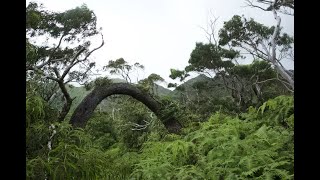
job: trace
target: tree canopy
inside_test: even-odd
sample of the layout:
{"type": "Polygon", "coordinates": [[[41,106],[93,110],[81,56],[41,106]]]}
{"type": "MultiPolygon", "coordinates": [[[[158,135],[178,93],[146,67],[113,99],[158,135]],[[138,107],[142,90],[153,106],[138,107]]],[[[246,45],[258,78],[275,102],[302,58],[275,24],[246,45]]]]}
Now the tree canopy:
{"type": "MultiPolygon", "coordinates": [[[[99,34],[96,24],[97,19],[94,13],[85,5],[60,13],[56,12],[52,12],[45,10],[43,6],[36,3],[29,3],[26,9],[26,32],[27,36],[26,41],[26,68],[27,74],[29,79],[39,78],[47,82],[53,82],[58,84],[60,90],[63,94],[65,99],[65,104],[60,113],[59,119],[62,121],[69,111],[73,100],[70,96],[66,88],[66,84],[75,81],[79,83],[84,82],[89,78],[89,73],[95,65],[95,62],[90,61],[90,55],[104,45],[103,36],[101,46],[91,49],[90,48],[91,42],[89,38],[99,34]],[[43,43],[46,45],[39,45],[39,43],[33,43],[33,41],[37,42],[39,38],[44,38],[48,39],[43,43]],[[57,44],[49,42],[49,38],[52,42],[58,42],[57,44]]],[[[49,96],[53,96],[52,92],[49,96]]]]}

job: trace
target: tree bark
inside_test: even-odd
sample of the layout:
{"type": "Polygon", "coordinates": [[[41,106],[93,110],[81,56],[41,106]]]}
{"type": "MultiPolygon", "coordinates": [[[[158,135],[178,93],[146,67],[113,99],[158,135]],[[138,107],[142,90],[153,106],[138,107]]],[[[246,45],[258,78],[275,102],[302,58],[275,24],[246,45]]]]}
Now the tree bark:
{"type": "Polygon", "coordinates": [[[70,96],[70,95],[67,90],[64,83],[62,81],[58,81],[58,84],[64,96],[66,102],[65,102],[63,107],[60,113],[59,114],[58,120],[59,122],[63,121],[66,116],[68,113],[71,107],[73,99],[70,96]]]}
{"type": "Polygon", "coordinates": [[[143,103],[145,105],[152,111],[153,111],[162,122],[170,133],[178,133],[183,126],[173,117],[163,117],[162,112],[163,108],[160,103],[151,97],[150,95],[145,93],[136,87],[127,83],[117,83],[109,86],[103,86],[97,87],[89,94],[82,101],[75,110],[71,118],[70,123],[75,127],[84,127],[94,111],[97,106],[101,101],[109,96],[116,94],[128,95],[143,103]]]}
{"type": "Polygon", "coordinates": [[[272,62],[275,67],[275,68],[279,74],[289,82],[292,89],[293,91],[294,89],[294,81],[290,75],[286,72],[284,68],[280,66],[276,59],[276,44],[275,40],[279,30],[280,30],[280,26],[281,20],[280,16],[278,16],[276,10],[275,11],[275,6],[277,2],[277,0],[275,0],[273,4],[273,10],[274,18],[276,19],[277,23],[277,24],[274,31],[271,41],[272,47],[272,53],[271,57],[269,56],[270,61],[272,62]]]}

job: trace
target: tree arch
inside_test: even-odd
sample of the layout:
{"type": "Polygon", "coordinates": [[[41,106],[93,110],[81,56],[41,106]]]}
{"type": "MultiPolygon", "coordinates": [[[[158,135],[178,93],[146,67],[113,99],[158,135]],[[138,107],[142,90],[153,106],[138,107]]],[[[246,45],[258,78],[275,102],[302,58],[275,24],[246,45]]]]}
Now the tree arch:
{"type": "Polygon", "coordinates": [[[117,94],[128,95],[143,103],[145,105],[152,111],[154,112],[157,117],[161,120],[167,129],[171,133],[178,133],[183,126],[173,117],[164,117],[162,114],[162,110],[166,107],[162,107],[161,103],[156,100],[147,93],[146,93],[134,86],[127,83],[116,83],[111,85],[105,86],[99,86],[94,89],[91,93],[89,93],[77,107],[72,115],[70,122],[73,127],[84,127],[91,116],[95,109],[101,101],[109,96],[117,94]]]}

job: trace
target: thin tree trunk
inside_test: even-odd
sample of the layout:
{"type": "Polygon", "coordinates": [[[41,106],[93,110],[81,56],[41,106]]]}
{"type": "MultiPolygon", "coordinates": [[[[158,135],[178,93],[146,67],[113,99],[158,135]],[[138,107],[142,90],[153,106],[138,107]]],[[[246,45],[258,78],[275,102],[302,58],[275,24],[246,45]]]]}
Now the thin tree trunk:
{"type": "Polygon", "coordinates": [[[59,114],[58,121],[61,122],[63,121],[70,110],[72,103],[73,99],[70,96],[70,95],[67,90],[64,83],[61,81],[59,81],[58,84],[64,96],[65,102],[63,107],[60,113],[59,114]]]}

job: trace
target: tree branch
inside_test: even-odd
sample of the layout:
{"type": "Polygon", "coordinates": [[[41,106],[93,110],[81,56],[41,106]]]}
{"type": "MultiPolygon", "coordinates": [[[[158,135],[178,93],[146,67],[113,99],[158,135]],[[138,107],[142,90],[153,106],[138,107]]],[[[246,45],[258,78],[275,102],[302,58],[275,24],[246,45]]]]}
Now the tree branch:
{"type": "MultiPolygon", "coordinates": [[[[91,68],[88,68],[87,70],[79,75],[78,76],[78,77],[81,76],[85,75],[86,74],[90,71],[91,68]]],[[[70,82],[71,82],[77,78],[77,77],[76,77],[69,79],[64,83],[66,84],[70,82]]],[[[79,81],[78,83],[80,84],[79,81]]]]}
{"type": "MultiPolygon", "coordinates": [[[[51,62],[56,62],[65,60],[65,58],[51,59],[52,56],[59,47],[60,47],[62,40],[66,35],[62,35],[57,46],[57,47],[54,48],[54,49],[49,56],[48,60],[37,66],[34,66],[39,69],[40,69],[51,62]]],[[[27,67],[26,70],[32,70],[32,67],[27,67]]]]}
{"type": "Polygon", "coordinates": [[[239,46],[244,49],[251,54],[251,55],[256,56],[264,60],[268,61],[270,60],[262,55],[265,55],[265,53],[258,54],[260,53],[258,52],[262,52],[262,51],[258,49],[254,49],[255,52],[254,52],[248,48],[240,44],[239,46]]]}
{"type": "Polygon", "coordinates": [[[62,80],[64,79],[67,74],[68,74],[70,70],[76,63],[74,63],[78,57],[79,57],[81,53],[85,51],[86,48],[84,47],[80,49],[75,55],[72,59],[72,60],[69,66],[67,66],[60,78],[62,80]]]}
{"type": "Polygon", "coordinates": [[[53,70],[57,77],[57,79],[60,79],[61,77],[59,72],[56,66],[55,68],[54,66],[53,70]]]}
{"type": "Polygon", "coordinates": [[[278,78],[273,78],[269,79],[257,82],[253,83],[254,84],[259,84],[267,82],[273,80],[278,80],[278,78]]]}
{"type": "Polygon", "coordinates": [[[58,59],[48,60],[37,66],[32,67],[32,66],[27,67],[26,70],[26,71],[30,70],[34,70],[35,68],[40,69],[51,62],[56,62],[65,60],[65,58],[60,58],[58,59]]]}
{"type": "Polygon", "coordinates": [[[101,34],[102,42],[100,46],[94,49],[87,54],[84,59],[83,59],[79,61],[84,61],[95,51],[99,49],[104,45],[104,41],[103,34],[101,34]]]}
{"type": "Polygon", "coordinates": [[[60,38],[59,42],[57,46],[57,47],[54,48],[49,57],[49,60],[48,60],[50,63],[52,55],[54,54],[56,50],[60,47],[62,40],[67,34],[63,34],[60,38]]]}
{"type": "Polygon", "coordinates": [[[294,16],[294,14],[286,10],[286,7],[291,8],[293,11],[294,9],[294,1],[292,0],[277,0],[273,1],[261,0],[257,0],[258,2],[259,3],[267,5],[269,5],[269,7],[267,8],[263,8],[259,6],[253,4],[253,1],[247,0],[246,1],[247,6],[254,8],[258,8],[264,11],[268,11],[277,10],[279,12],[283,14],[294,16]],[[282,10],[280,9],[281,7],[283,8],[282,10]]]}
{"type": "Polygon", "coordinates": [[[64,79],[67,74],[68,74],[72,67],[79,63],[79,62],[83,62],[83,61],[87,60],[88,57],[95,51],[101,48],[104,44],[104,41],[103,36],[101,33],[102,38],[102,42],[100,46],[94,49],[87,54],[84,59],[76,61],[76,60],[80,55],[84,50],[85,52],[85,47],[84,47],[76,53],[76,54],[73,58],[69,66],[67,66],[67,67],[63,73],[60,79],[64,79]]]}
{"type": "Polygon", "coordinates": [[[271,11],[269,10],[268,10],[259,6],[253,4],[252,1],[248,0],[246,0],[248,6],[255,8],[258,8],[264,11],[271,11]]]}

